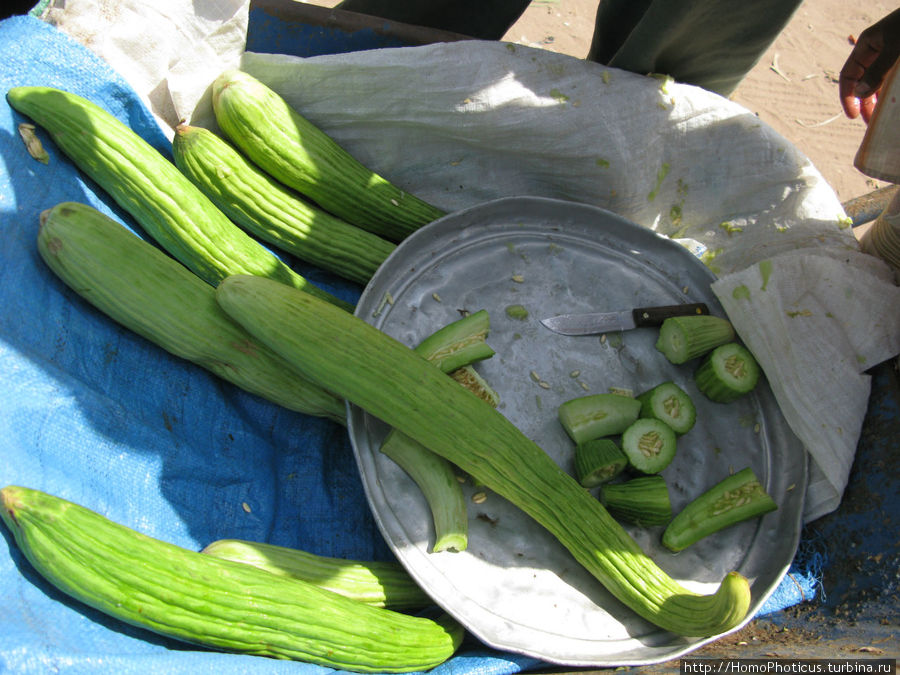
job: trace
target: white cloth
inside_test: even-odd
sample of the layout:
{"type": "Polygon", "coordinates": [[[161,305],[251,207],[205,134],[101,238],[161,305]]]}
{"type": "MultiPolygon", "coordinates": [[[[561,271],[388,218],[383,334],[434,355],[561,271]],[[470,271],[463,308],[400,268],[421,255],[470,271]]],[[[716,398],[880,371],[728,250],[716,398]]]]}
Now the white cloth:
{"type": "Polygon", "coordinates": [[[70,0],[53,21],[115,65],[151,103],[164,126],[188,117],[193,124],[217,128],[204,93],[217,73],[236,64],[268,84],[370,168],[449,211],[503,196],[531,195],[568,199],[604,207],[661,234],[701,246],[706,263],[720,276],[713,288],[744,341],[758,357],[788,421],[811,455],[813,468],[805,515],[807,522],[836,508],[846,485],[870,391],[865,369],[900,352],[900,293],[885,264],[860,252],[837,197],[814,166],[793,146],[742,106],[697,88],[625,72],[543,50],[492,42],[463,42],[302,58],[242,53],[241,32],[246,30],[247,6],[241,2],[168,2],[164,13],[136,0],[70,0]],[[146,44],[147,25],[152,25],[153,43],[146,44]]]}

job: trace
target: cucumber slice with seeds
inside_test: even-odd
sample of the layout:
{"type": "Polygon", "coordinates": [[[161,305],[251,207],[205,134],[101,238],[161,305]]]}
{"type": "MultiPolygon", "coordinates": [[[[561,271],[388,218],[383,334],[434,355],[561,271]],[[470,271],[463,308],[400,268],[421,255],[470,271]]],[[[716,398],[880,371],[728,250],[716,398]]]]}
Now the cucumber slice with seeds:
{"type": "Polygon", "coordinates": [[[659,473],[669,465],[674,458],[676,449],[677,438],[675,432],[666,423],[654,418],[640,418],[625,430],[622,436],[622,450],[627,457],[631,466],[638,471],[645,474],[652,474],[659,473]]]}
{"type": "Polygon", "coordinates": [[[628,459],[615,442],[608,438],[600,438],[590,440],[576,446],[575,457],[576,476],[583,487],[592,488],[612,479],[621,473],[628,466],[628,459]]]}
{"type": "Polygon", "coordinates": [[[686,505],[669,524],[663,534],[662,542],[665,547],[674,552],[681,551],[703,538],[730,526],[760,516],[777,509],[777,505],[761,484],[752,469],[748,467],[721,481],[686,505]]]}
{"type": "Polygon", "coordinates": [[[666,381],[636,397],[642,404],[640,417],[658,419],[669,425],[677,435],[682,435],[688,432],[694,426],[696,419],[696,409],[692,399],[684,390],[672,381],[666,381]]]}
{"type": "Polygon", "coordinates": [[[577,445],[592,439],[620,434],[638,418],[641,405],[635,398],[611,393],[603,393],[583,396],[566,401],[558,407],[558,419],[570,437],[577,445]]]}
{"type": "Polygon", "coordinates": [[[714,349],[695,372],[694,378],[699,389],[711,401],[722,403],[729,403],[752,391],[757,385],[760,374],[760,369],[755,359],[749,351],[740,344],[732,342],[714,349]]]}

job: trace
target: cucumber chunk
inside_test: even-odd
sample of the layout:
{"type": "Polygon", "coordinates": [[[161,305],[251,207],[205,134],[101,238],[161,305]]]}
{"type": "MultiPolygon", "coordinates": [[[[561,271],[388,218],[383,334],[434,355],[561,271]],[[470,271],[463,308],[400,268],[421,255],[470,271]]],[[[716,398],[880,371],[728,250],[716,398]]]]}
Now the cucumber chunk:
{"type": "Polygon", "coordinates": [[[668,318],[661,324],[658,339],[655,346],[672,363],[678,365],[703,355],[720,345],[733,341],[736,337],[733,325],[726,319],[711,315],[689,315],[668,318]]]}
{"type": "Polygon", "coordinates": [[[608,438],[597,438],[585,442],[576,446],[575,459],[576,476],[583,487],[592,488],[612,479],[621,473],[628,466],[628,459],[615,442],[608,438]]]}
{"type": "Polygon", "coordinates": [[[646,474],[653,474],[658,473],[667,467],[675,457],[677,438],[675,432],[666,423],[654,418],[639,418],[625,430],[622,436],[622,450],[627,457],[630,465],[639,472],[646,474]]]}
{"type": "Polygon", "coordinates": [[[583,396],[566,401],[558,407],[558,419],[570,437],[577,445],[592,439],[620,434],[638,418],[641,405],[635,398],[611,393],[602,393],[583,396]]]}
{"type": "Polygon", "coordinates": [[[624,482],[606,484],[601,488],[600,499],[611,515],[618,520],[644,527],[664,525],[672,519],[672,508],[668,488],[664,479],[660,474],[636,477],[624,482]]]}
{"type": "Polygon", "coordinates": [[[673,382],[667,381],[637,396],[642,405],[640,417],[658,419],[669,425],[677,435],[682,435],[688,432],[694,426],[696,419],[696,409],[692,399],[683,389],[673,382]]]}
{"type": "Polygon", "coordinates": [[[777,505],[764,489],[752,469],[748,467],[721,481],[686,505],[668,525],[662,536],[662,542],[665,547],[674,552],[681,551],[703,538],[728,527],[778,509],[777,505]]]}
{"type": "Polygon", "coordinates": [[[740,344],[732,342],[714,349],[695,372],[694,379],[701,392],[713,402],[728,403],[750,392],[756,387],[760,374],[760,369],[755,359],[749,351],[740,344]]]}

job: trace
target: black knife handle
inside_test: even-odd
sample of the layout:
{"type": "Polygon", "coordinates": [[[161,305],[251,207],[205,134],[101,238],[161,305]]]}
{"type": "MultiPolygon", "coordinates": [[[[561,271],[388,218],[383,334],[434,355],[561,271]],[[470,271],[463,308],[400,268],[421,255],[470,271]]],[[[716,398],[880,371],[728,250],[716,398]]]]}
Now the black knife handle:
{"type": "Polygon", "coordinates": [[[709,314],[709,310],[706,304],[702,303],[690,303],[684,304],[638,308],[633,309],[633,315],[636,327],[659,326],[666,318],[677,316],[709,314]]]}

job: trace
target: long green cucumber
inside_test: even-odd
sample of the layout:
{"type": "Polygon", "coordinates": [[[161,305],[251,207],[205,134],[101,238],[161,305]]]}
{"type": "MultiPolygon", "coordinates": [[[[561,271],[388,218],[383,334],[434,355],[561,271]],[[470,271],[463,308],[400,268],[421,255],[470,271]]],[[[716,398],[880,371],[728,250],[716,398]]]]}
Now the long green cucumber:
{"type": "Polygon", "coordinates": [[[346,423],[346,409],[344,401],[301,376],[286,362],[229,318],[216,303],[214,289],[178,262],[93,207],[75,202],[65,202],[43,212],[37,240],[39,254],[53,272],[79,295],[115,321],[171,353],[194,363],[243,389],[289,409],[346,423]]]}
{"type": "Polygon", "coordinates": [[[233,223],[165,157],[126,125],[95,103],[72,93],[46,86],[19,86],[7,91],[7,100],[14,109],[29,117],[47,131],[59,149],[106,192],[161,246],[212,286],[229,274],[242,273],[266,276],[319,296],[351,311],[353,306],[310,283],[233,223]]]}
{"type": "Polygon", "coordinates": [[[349,401],[448,459],[483,485],[510,501],[541,524],[620,601],[650,622],[675,633],[691,636],[709,636],[731,630],[747,617],[751,595],[748,580],[736,572],[727,573],[715,594],[704,595],[688,590],[663,571],[594,497],[501,413],[447,377],[406,346],[357,317],[338,310],[313,297],[262,278],[240,275],[226,279],[217,289],[217,299],[225,311],[317,383],[326,384],[349,401]]]}
{"type": "Polygon", "coordinates": [[[362,672],[402,672],[429,669],[447,660],[461,642],[463,629],[445,614],[436,620],[367,605],[298,580],[285,578],[246,564],[220,559],[152,538],[73,502],[40,491],[9,485],[0,491],[1,516],[27,560],[44,578],[65,593],[102,612],[123,621],[175,639],[220,650],[308,662],[324,666],[362,672]]]}
{"type": "MultiPolygon", "coordinates": [[[[454,466],[443,457],[434,453],[407,435],[395,429],[391,429],[379,449],[402,468],[413,480],[422,492],[431,512],[435,534],[432,552],[465,550],[468,542],[468,514],[464,495],[454,466]]],[[[494,351],[485,341],[490,328],[490,318],[487,310],[479,310],[444,326],[427,337],[415,348],[415,352],[442,371],[451,375],[463,386],[471,387],[469,380],[482,384],[470,364],[493,356],[494,351]]]]}
{"type": "Polygon", "coordinates": [[[248,74],[231,68],[219,75],[212,85],[212,102],[217,122],[227,136],[250,159],[280,182],[291,187],[342,219],[393,241],[401,240],[422,226],[445,215],[444,211],[401,189],[365,166],[287,103],[278,93],[248,74]]]}
{"type": "Polygon", "coordinates": [[[182,124],[176,127],[173,143],[173,153],[176,166],[233,221],[255,236],[300,259],[355,282],[365,284],[397,245],[372,233],[352,225],[315,206],[258,168],[226,141],[208,129],[182,124]]]}
{"type": "Polygon", "coordinates": [[[420,609],[433,603],[430,598],[398,562],[392,561],[371,561],[353,560],[317,555],[303,550],[260,542],[232,539],[221,539],[208,544],[201,552],[205,554],[254,566],[280,576],[297,579],[366,604],[399,610],[420,609]]]}

